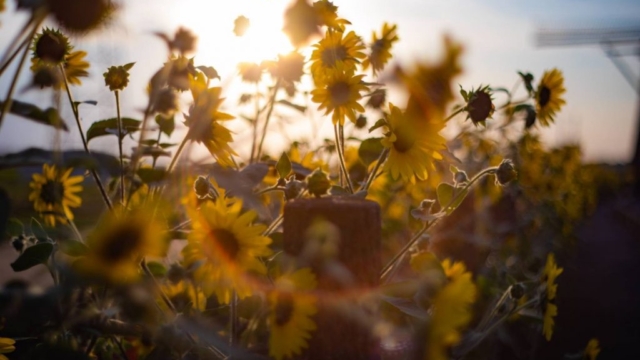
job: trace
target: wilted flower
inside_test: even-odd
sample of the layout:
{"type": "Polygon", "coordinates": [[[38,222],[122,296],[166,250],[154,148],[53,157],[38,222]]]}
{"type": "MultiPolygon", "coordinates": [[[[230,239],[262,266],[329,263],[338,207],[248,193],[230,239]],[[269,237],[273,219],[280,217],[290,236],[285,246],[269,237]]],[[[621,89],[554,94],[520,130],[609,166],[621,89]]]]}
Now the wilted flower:
{"type": "Polygon", "coordinates": [[[465,97],[466,105],[465,109],[467,112],[467,119],[471,119],[474,125],[481,124],[485,124],[485,121],[492,116],[495,109],[495,106],[492,101],[492,97],[488,86],[482,87],[476,90],[472,89],[470,93],[463,92],[463,96],[465,97]]]}

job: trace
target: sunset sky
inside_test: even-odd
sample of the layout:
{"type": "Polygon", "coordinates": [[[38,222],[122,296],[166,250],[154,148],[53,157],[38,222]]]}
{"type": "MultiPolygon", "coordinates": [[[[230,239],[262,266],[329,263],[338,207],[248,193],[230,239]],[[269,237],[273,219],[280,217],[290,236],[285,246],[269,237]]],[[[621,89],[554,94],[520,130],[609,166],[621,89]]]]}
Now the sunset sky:
{"type": "MultiPolygon", "coordinates": [[[[464,75],[457,80],[466,88],[483,84],[511,88],[517,79],[517,71],[528,71],[536,76],[536,83],[544,70],[556,67],[564,71],[567,105],[556,118],[556,125],[543,133],[549,145],[580,141],[584,149],[585,159],[589,161],[629,161],[635,144],[638,100],[634,91],[599,47],[576,47],[536,48],[535,35],[540,28],[639,26],[640,22],[640,2],[629,0],[600,1],[586,0],[553,1],[549,0],[529,1],[488,0],[484,1],[439,0],[371,0],[365,1],[335,0],[340,16],[350,20],[355,31],[366,40],[386,22],[397,24],[400,40],[395,48],[395,61],[408,64],[417,60],[437,58],[442,48],[442,35],[448,34],[465,45],[464,75]]],[[[290,0],[242,0],[225,2],[196,0],[133,0],[124,2],[122,11],[109,27],[101,33],[73,41],[77,49],[87,50],[91,76],[76,95],[79,100],[97,99],[99,106],[82,108],[85,130],[93,121],[112,117],[113,96],[104,85],[102,74],[107,67],[135,61],[130,84],[123,94],[124,116],[141,118],[140,111],[146,104],[145,86],[152,73],[159,68],[166,56],[164,44],[152,33],[157,32],[173,33],[178,26],[189,28],[200,37],[195,63],[214,66],[222,77],[221,84],[228,96],[227,105],[233,107],[236,67],[238,61],[259,61],[290,49],[286,37],[281,33],[283,12],[290,0]],[[232,32],[234,18],[243,14],[253,22],[246,38],[237,39],[232,32]]],[[[51,149],[54,130],[10,115],[0,129],[0,155],[33,146],[51,149]]],[[[26,70],[15,98],[37,103],[42,107],[51,106],[53,93],[33,91],[22,92],[30,78],[26,70]]],[[[0,50],[4,48],[26,17],[8,17],[9,10],[0,16],[0,50]]],[[[63,148],[81,148],[81,142],[74,125],[72,131],[61,137],[63,148]]],[[[97,150],[111,151],[113,144],[108,140],[98,140],[91,144],[97,150]]],[[[6,73],[0,80],[0,98],[5,96],[9,80],[6,73]]],[[[636,57],[625,58],[637,76],[640,65],[636,57]]],[[[73,117],[68,112],[64,117],[71,126],[73,117]]],[[[247,134],[237,134],[237,139],[244,139],[247,134]]]]}

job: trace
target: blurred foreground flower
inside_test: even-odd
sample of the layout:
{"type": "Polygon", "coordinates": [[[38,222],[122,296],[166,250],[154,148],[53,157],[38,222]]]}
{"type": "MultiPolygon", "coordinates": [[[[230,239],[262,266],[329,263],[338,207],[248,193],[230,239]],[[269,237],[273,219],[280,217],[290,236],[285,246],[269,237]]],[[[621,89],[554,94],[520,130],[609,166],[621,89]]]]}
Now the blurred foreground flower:
{"type": "Polygon", "coordinates": [[[220,197],[216,199],[202,203],[199,209],[188,209],[188,213],[193,222],[193,231],[189,234],[187,246],[183,249],[182,253],[187,264],[197,266],[194,275],[195,280],[201,287],[207,296],[216,293],[219,302],[227,304],[231,301],[231,293],[235,290],[241,299],[253,293],[247,278],[247,272],[254,272],[260,274],[266,274],[266,266],[257,258],[271,255],[271,251],[268,246],[272,240],[262,235],[267,226],[251,224],[257,215],[254,211],[242,212],[242,204],[239,200],[231,203],[226,199],[220,197]]]}
{"type": "Polygon", "coordinates": [[[317,285],[316,277],[309,268],[304,268],[291,273],[283,274],[275,280],[275,289],[268,296],[270,311],[268,321],[270,329],[269,348],[269,355],[279,360],[301,354],[302,350],[308,346],[307,341],[317,326],[311,318],[317,311],[315,296],[308,292],[314,290],[317,285]]]}
{"type": "Polygon", "coordinates": [[[12,352],[15,350],[15,340],[14,340],[10,338],[0,338],[0,360],[8,360],[8,359],[4,354],[12,352]]]}
{"type": "Polygon", "coordinates": [[[549,254],[545,266],[541,280],[543,284],[544,295],[542,299],[543,311],[543,333],[548,342],[550,340],[553,333],[554,323],[554,319],[558,312],[557,305],[551,302],[556,298],[557,289],[556,278],[563,272],[563,268],[558,268],[553,254],[549,254]]]}
{"type": "Polygon", "coordinates": [[[165,256],[167,249],[167,243],[164,238],[163,227],[151,217],[154,213],[152,206],[128,211],[120,209],[107,213],[99,222],[94,230],[87,238],[88,253],[75,264],[78,271],[88,277],[107,281],[109,283],[130,283],[138,278],[140,261],[147,256],[158,257],[165,256]]]}
{"type": "Polygon", "coordinates": [[[366,70],[370,65],[374,74],[375,74],[382,70],[387,62],[391,59],[392,55],[391,50],[393,43],[398,41],[399,39],[396,32],[397,30],[397,25],[389,25],[388,23],[384,23],[379,37],[374,31],[372,41],[370,48],[370,54],[363,62],[363,69],[366,70]]]}
{"type": "Polygon", "coordinates": [[[54,165],[43,164],[43,174],[33,174],[30,186],[32,190],[28,199],[34,203],[34,208],[44,219],[46,224],[53,227],[56,223],[56,220],[61,223],[66,224],[68,220],[73,220],[74,216],[70,208],[80,206],[82,201],[76,194],[82,190],[82,186],[78,185],[83,181],[83,176],[70,176],[73,169],[70,168],[63,172],[54,165]]]}
{"type": "Polygon", "coordinates": [[[596,360],[597,357],[601,350],[600,351],[599,343],[598,339],[593,338],[595,339],[590,339],[584,351],[584,357],[588,359],[589,360],[596,360]]]}

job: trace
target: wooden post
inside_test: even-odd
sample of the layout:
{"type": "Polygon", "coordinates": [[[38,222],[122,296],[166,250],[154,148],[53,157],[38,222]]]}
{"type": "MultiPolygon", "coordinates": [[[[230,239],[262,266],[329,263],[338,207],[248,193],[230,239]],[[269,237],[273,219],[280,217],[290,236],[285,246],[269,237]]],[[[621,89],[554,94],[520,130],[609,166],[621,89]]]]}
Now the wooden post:
{"type": "Polygon", "coordinates": [[[377,342],[372,333],[373,317],[367,315],[357,301],[378,285],[381,268],[381,225],[379,205],[372,201],[343,197],[327,197],[316,199],[297,199],[287,203],[284,210],[283,236],[285,252],[299,258],[314,270],[318,278],[318,312],[314,318],[318,327],[309,343],[309,347],[301,358],[308,359],[375,359],[380,357],[377,342]]]}

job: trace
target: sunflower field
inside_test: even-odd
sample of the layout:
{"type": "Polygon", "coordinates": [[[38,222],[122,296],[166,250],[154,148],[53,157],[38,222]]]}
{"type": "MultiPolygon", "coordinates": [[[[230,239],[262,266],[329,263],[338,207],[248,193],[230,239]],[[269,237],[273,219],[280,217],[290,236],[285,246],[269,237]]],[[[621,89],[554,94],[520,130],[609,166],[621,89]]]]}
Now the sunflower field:
{"type": "MultiPolygon", "coordinates": [[[[91,68],[86,51],[76,48],[75,39],[97,37],[114,23],[126,5],[113,0],[18,0],[0,7],[6,14],[22,14],[26,20],[1,51],[0,132],[8,131],[10,115],[59,133],[79,133],[83,149],[34,149],[0,156],[0,229],[4,267],[0,295],[0,359],[522,359],[545,358],[543,350],[554,338],[557,318],[563,309],[558,282],[566,272],[561,259],[575,249],[575,228],[596,209],[600,198],[631,182],[629,172],[582,163],[580,146],[544,147],[539,130],[551,126],[566,104],[563,72],[552,64],[542,73],[509,71],[515,84],[460,84],[465,45],[451,36],[442,36],[439,59],[394,63],[400,24],[383,23],[370,34],[358,34],[340,13],[338,0],[292,0],[283,13],[283,29],[294,50],[263,61],[238,63],[236,76],[244,91],[230,96],[214,64],[198,62],[198,36],[185,25],[172,33],[155,33],[150,41],[166,44],[164,63],[145,82],[146,106],[124,115],[136,70],[149,67],[144,58],[99,69],[103,101],[86,99],[82,88],[91,68]],[[314,125],[316,141],[274,134],[301,123],[314,125]],[[30,78],[29,91],[46,94],[46,102],[23,101],[18,79],[30,78]],[[105,119],[90,118],[87,109],[98,106],[110,115],[105,119]],[[91,146],[97,138],[111,147],[107,153],[91,146]]],[[[598,334],[591,334],[553,358],[597,359],[601,346],[598,334]]],[[[229,29],[240,39],[251,25],[250,17],[229,18],[229,29]]]]}

